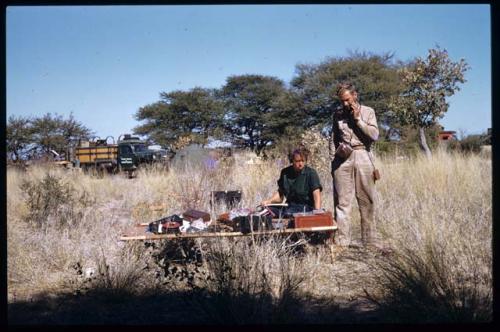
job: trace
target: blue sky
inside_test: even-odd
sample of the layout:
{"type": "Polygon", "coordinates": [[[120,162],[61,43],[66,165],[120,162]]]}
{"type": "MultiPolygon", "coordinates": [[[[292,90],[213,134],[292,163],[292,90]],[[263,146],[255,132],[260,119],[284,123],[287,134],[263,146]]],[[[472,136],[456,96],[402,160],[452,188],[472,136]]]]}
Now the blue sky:
{"type": "Polygon", "coordinates": [[[289,83],[295,73],[297,63],[318,63],[331,56],[347,56],[350,49],[375,53],[395,52],[395,58],[405,61],[419,56],[425,57],[429,49],[439,45],[447,50],[453,61],[465,58],[471,68],[466,73],[467,81],[450,100],[450,108],[442,123],[447,130],[463,131],[467,134],[481,133],[491,126],[491,58],[490,5],[239,5],[185,6],[37,6],[27,7],[9,6],[6,11],[7,115],[39,116],[49,112],[68,116],[72,111],[76,119],[103,137],[129,132],[140,123],[133,118],[139,107],[158,101],[160,92],[190,89],[194,87],[220,88],[229,75],[258,74],[275,76],[289,83]]]}

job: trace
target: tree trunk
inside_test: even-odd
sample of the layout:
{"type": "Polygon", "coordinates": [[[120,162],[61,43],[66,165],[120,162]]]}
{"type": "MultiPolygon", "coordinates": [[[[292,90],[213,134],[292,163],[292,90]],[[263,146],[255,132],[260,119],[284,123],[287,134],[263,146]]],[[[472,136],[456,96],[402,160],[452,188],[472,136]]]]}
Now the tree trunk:
{"type": "Polygon", "coordinates": [[[13,159],[11,155],[11,157],[10,160],[16,163],[20,162],[19,161],[19,155],[17,151],[13,151],[12,153],[14,157],[13,159]]]}
{"type": "Polygon", "coordinates": [[[432,156],[432,154],[428,146],[426,141],[425,132],[423,127],[419,127],[419,144],[422,150],[424,151],[427,158],[431,158],[432,156]]]}

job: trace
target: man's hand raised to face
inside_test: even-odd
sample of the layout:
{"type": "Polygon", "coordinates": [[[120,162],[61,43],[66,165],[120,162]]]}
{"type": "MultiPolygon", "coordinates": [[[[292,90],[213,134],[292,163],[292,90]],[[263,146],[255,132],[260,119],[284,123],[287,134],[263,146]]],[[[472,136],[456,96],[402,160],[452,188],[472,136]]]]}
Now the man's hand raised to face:
{"type": "Polygon", "coordinates": [[[355,120],[359,120],[361,119],[361,115],[360,110],[361,108],[359,104],[357,103],[352,103],[354,104],[350,104],[351,113],[354,119],[355,120]]]}

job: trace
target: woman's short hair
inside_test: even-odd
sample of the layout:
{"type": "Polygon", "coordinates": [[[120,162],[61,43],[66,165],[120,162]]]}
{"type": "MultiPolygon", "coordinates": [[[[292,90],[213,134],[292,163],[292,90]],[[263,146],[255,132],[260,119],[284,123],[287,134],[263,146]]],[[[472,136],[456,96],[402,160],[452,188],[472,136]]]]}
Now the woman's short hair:
{"type": "Polygon", "coordinates": [[[292,163],[295,155],[299,155],[305,162],[307,162],[309,154],[309,152],[306,148],[302,147],[299,147],[295,149],[289,154],[289,159],[292,163]]]}

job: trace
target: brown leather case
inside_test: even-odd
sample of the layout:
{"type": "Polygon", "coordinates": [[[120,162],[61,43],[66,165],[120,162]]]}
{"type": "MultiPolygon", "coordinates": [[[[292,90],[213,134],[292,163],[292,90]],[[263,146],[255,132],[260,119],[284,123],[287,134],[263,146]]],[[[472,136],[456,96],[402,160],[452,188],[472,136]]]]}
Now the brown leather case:
{"type": "Polygon", "coordinates": [[[217,218],[217,221],[221,222],[226,223],[230,221],[229,214],[230,213],[224,213],[220,214],[217,218]]]}
{"type": "Polygon", "coordinates": [[[327,211],[321,214],[312,214],[300,215],[294,216],[294,228],[302,228],[317,227],[330,226],[334,226],[334,223],[331,211],[327,211]]]}
{"type": "Polygon", "coordinates": [[[193,221],[197,219],[202,218],[204,222],[207,222],[211,220],[210,214],[205,212],[191,209],[188,210],[182,214],[184,219],[188,221],[193,221]]]}

